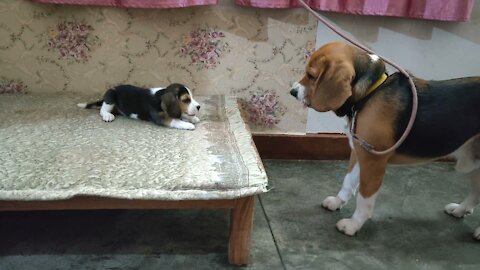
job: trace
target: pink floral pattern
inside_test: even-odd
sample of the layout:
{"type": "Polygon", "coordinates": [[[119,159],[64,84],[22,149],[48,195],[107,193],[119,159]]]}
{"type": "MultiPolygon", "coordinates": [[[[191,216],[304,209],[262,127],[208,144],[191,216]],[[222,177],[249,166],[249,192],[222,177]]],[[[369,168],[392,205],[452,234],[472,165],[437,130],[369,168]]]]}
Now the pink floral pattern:
{"type": "Polygon", "coordinates": [[[93,48],[93,47],[99,43],[99,37],[91,35],[94,29],[91,25],[89,25],[83,22],[65,20],[60,22],[54,27],[49,27],[48,32],[48,37],[49,39],[47,44],[50,50],[57,50],[60,54],[60,58],[70,60],[74,62],[87,62],[91,56],[89,53],[93,48]]]}
{"type": "Polygon", "coordinates": [[[112,85],[127,83],[142,85],[148,87],[159,86],[174,82],[181,82],[198,91],[198,95],[234,95],[243,100],[242,114],[253,132],[295,133],[304,132],[307,112],[288,92],[290,84],[302,77],[306,63],[314,50],[317,21],[303,9],[280,10],[234,9],[228,1],[219,1],[219,5],[197,8],[158,10],[132,10],[91,7],[86,8],[63,5],[39,5],[26,0],[19,6],[17,1],[6,1],[1,7],[0,25],[4,41],[0,41],[0,57],[3,69],[0,73],[0,93],[60,93],[98,94],[112,85]]]}
{"type": "Polygon", "coordinates": [[[0,82],[0,94],[26,94],[27,92],[27,86],[23,82],[19,80],[15,80],[1,79],[0,82]]]}
{"type": "Polygon", "coordinates": [[[304,59],[306,63],[308,60],[314,52],[315,50],[315,46],[314,42],[310,41],[308,41],[306,46],[305,48],[304,55],[304,59]]]}
{"type": "Polygon", "coordinates": [[[223,41],[225,34],[212,28],[206,29],[197,28],[197,29],[192,31],[188,34],[184,34],[182,40],[182,46],[180,49],[180,53],[184,56],[190,56],[191,63],[197,65],[201,68],[215,68],[219,62],[219,58],[223,52],[228,51],[228,44],[223,41]]]}
{"type": "Polygon", "coordinates": [[[255,125],[260,126],[271,128],[272,127],[280,122],[281,118],[286,112],[286,107],[279,102],[279,97],[274,90],[266,90],[260,89],[259,93],[251,93],[249,100],[240,100],[241,107],[247,118],[249,122],[255,125]]]}

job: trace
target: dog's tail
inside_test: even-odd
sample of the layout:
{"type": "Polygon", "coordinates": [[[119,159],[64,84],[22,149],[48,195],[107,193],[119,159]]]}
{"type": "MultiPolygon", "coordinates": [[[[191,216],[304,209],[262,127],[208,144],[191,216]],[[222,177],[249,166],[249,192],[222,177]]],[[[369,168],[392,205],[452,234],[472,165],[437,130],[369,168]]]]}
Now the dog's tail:
{"type": "Polygon", "coordinates": [[[103,100],[99,100],[99,101],[88,103],[78,103],[77,106],[81,108],[88,109],[92,108],[93,107],[99,107],[103,104],[103,100]]]}

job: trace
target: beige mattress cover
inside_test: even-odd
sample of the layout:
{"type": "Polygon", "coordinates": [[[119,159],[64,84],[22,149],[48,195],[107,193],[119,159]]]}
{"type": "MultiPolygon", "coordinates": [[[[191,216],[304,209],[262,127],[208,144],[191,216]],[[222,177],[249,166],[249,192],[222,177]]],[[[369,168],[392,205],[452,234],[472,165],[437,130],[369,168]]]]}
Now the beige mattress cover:
{"type": "Polygon", "coordinates": [[[247,126],[242,119],[234,97],[217,96],[195,97],[202,105],[199,122],[194,131],[189,131],[160,127],[148,122],[121,117],[110,123],[102,122],[97,109],[87,110],[78,108],[75,103],[95,100],[100,97],[82,97],[74,95],[35,95],[19,96],[0,95],[0,200],[58,200],[81,196],[95,196],[132,199],[189,200],[232,199],[262,193],[268,190],[268,180],[247,126]]]}

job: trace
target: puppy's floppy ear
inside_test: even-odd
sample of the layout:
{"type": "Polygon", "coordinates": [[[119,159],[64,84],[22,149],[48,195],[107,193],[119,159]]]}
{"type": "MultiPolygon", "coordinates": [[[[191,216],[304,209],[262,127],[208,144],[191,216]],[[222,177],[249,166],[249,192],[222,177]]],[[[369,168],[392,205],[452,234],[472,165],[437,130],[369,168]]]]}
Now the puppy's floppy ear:
{"type": "Polygon", "coordinates": [[[351,82],[355,76],[355,71],[351,62],[333,57],[324,56],[319,60],[319,64],[322,68],[315,83],[315,90],[311,98],[311,107],[318,111],[322,111],[335,110],[342,106],[352,94],[351,82]]]}
{"type": "Polygon", "coordinates": [[[168,93],[167,93],[162,96],[161,107],[171,118],[181,118],[181,110],[179,102],[174,92],[170,92],[168,93]]]}

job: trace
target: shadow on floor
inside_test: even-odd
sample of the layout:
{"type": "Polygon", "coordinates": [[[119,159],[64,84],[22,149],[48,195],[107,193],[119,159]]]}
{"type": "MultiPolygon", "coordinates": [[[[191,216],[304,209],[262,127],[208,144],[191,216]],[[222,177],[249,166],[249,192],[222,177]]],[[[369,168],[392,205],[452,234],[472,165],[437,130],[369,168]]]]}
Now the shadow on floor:
{"type": "MultiPolygon", "coordinates": [[[[252,264],[240,269],[422,269],[480,269],[480,242],[472,240],[473,229],[480,224],[478,212],[464,219],[456,219],[445,214],[442,209],[446,203],[462,201],[468,191],[468,181],[462,176],[455,173],[451,164],[439,163],[415,167],[395,167],[389,168],[376,204],[374,216],[355,237],[348,237],[335,230],[336,221],[351,216],[355,208],[355,199],[339,211],[330,212],[320,206],[323,199],[338,192],[346,170],[346,162],[302,161],[265,161],[265,165],[273,190],[256,200],[251,256],[252,264]]],[[[141,210],[10,212],[0,212],[0,269],[196,269],[220,269],[235,268],[227,264],[229,210],[141,210]]]]}
{"type": "Polygon", "coordinates": [[[225,253],[228,247],[228,223],[229,211],[222,209],[209,209],[205,210],[116,210],[74,211],[13,212],[0,213],[2,221],[0,225],[0,238],[3,242],[0,246],[0,255],[69,254],[186,254],[225,253]]]}

